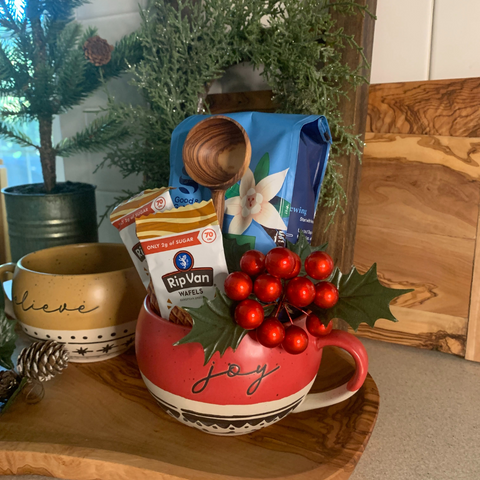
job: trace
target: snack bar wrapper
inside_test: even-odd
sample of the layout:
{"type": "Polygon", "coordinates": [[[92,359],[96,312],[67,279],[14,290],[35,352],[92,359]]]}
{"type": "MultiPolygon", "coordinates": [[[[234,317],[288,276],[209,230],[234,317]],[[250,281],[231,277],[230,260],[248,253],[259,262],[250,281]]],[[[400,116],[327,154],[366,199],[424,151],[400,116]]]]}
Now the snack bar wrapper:
{"type": "Polygon", "coordinates": [[[146,190],[134,196],[118,205],[113,211],[110,216],[111,224],[119,230],[120,236],[128,251],[145,287],[148,288],[150,277],[146,260],[139,240],[136,235],[135,219],[143,215],[148,215],[157,212],[162,212],[174,208],[168,188],[160,188],[158,189],[146,190]]]}
{"type": "MultiPolygon", "coordinates": [[[[237,240],[239,244],[247,244],[252,248],[266,253],[275,246],[275,240],[284,235],[293,243],[297,241],[299,230],[303,231],[309,241],[312,237],[315,212],[331,146],[331,134],[325,116],[311,115],[278,114],[255,112],[240,112],[224,115],[238,122],[244,129],[250,140],[252,151],[250,166],[241,181],[227,190],[223,231],[226,236],[237,240]]],[[[191,204],[212,198],[210,191],[193,181],[188,175],[183,164],[182,151],[187,135],[196,124],[208,117],[204,115],[195,115],[186,119],[176,127],[172,135],[170,155],[170,186],[175,188],[171,195],[175,206],[191,204]]]]}
{"type": "Polygon", "coordinates": [[[214,298],[217,287],[222,290],[228,271],[224,253],[222,235],[212,200],[136,218],[136,231],[146,257],[161,315],[168,320],[171,310],[175,307],[196,307],[202,305],[204,296],[210,299],[214,298]]]}

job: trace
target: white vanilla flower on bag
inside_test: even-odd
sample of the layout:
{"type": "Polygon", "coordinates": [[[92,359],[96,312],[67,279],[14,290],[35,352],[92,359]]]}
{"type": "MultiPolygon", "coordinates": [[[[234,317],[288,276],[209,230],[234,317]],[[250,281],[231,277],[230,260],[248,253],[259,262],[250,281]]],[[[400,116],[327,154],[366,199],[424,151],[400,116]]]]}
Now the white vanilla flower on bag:
{"type": "Polygon", "coordinates": [[[288,169],[282,171],[268,176],[263,179],[256,185],[253,171],[249,168],[241,180],[239,190],[239,196],[237,196],[227,199],[225,205],[227,214],[234,217],[229,226],[228,233],[240,235],[248,228],[253,220],[265,227],[278,230],[286,230],[287,228],[282,218],[276,209],[270,202],[278,193],[283,185],[288,169]]]}

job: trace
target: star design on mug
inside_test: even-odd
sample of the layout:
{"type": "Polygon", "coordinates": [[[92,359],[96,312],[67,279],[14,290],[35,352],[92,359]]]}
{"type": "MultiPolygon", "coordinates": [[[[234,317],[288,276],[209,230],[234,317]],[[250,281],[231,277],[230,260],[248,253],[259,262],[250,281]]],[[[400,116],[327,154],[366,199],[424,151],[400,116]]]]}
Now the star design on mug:
{"type": "Polygon", "coordinates": [[[85,356],[85,354],[94,352],[92,351],[94,350],[88,350],[88,346],[87,348],[80,347],[75,351],[73,352],[80,355],[85,356]]]}
{"type": "Polygon", "coordinates": [[[127,347],[129,346],[133,343],[134,343],[135,340],[133,336],[131,337],[122,345],[127,347]]]}
{"type": "Polygon", "coordinates": [[[114,348],[114,345],[108,344],[107,345],[102,348],[103,349],[97,350],[103,353],[107,353],[112,349],[114,348]]]}

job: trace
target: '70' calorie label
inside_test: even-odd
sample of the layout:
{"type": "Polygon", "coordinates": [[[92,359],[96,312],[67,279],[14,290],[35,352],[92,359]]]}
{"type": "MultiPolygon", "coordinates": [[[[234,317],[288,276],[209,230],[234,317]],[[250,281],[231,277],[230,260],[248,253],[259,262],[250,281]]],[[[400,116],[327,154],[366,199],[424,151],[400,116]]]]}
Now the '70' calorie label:
{"type": "Polygon", "coordinates": [[[213,243],[216,239],[216,233],[212,228],[208,228],[202,231],[202,239],[204,243],[213,243]]]}

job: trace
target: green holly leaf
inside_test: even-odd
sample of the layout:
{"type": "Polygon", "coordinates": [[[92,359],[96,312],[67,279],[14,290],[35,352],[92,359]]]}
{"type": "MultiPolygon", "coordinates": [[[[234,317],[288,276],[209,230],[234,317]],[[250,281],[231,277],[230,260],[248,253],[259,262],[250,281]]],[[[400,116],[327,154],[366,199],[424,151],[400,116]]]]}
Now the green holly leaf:
{"type": "Polygon", "coordinates": [[[228,199],[240,195],[239,188],[239,183],[236,183],[226,191],[225,198],[228,199]]]}
{"type": "Polygon", "coordinates": [[[15,327],[16,321],[8,319],[5,314],[3,292],[0,295],[0,366],[1,366],[7,369],[13,369],[14,366],[11,358],[15,348],[16,340],[17,336],[15,332],[15,327]]]}
{"type": "Polygon", "coordinates": [[[244,253],[254,248],[255,242],[255,237],[242,235],[223,234],[223,243],[225,256],[229,273],[240,271],[240,260],[244,253]]]}
{"type": "Polygon", "coordinates": [[[322,245],[315,247],[311,246],[304,233],[302,230],[300,230],[297,242],[294,244],[287,240],[286,243],[286,248],[299,255],[302,261],[302,267],[299,276],[308,276],[306,272],[304,267],[304,263],[306,259],[312,252],[319,251],[324,251],[328,244],[326,243],[322,245]]]}
{"type": "Polygon", "coordinates": [[[236,303],[217,289],[215,298],[211,301],[204,297],[202,306],[197,308],[189,307],[184,308],[191,316],[193,320],[193,326],[190,332],[183,338],[174,345],[174,346],[189,343],[200,343],[204,350],[205,357],[204,366],[211,359],[215,352],[219,352],[221,357],[229,347],[235,351],[243,338],[248,332],[233,321],[233,315],[234,307],[236,303]]]}
{"type": "Polygon", "coordinates": [[[319,251],[324,251],[328,245],[326,243],[320,246],[314,247],[310,244],[303,231],[300,229],[298,238],[295,244],[287,240],[286,243],[286,247],[293,252],[299,255],[303,262],[312,252],[319,251]]]}
{"type": "Polygon", "coordinates": [[[258,184],[260,181],[268,176],[270,167],[269,155],[267,151],[262,157],[258,163],[255,169],[254,174],[255,184],[258,184]]]}
{"type": "Polygon", "coordinates": [[[339,292],[339,300],[333,308],[325,310],[320,308],[313,304],[308,307],[327,325],[329,321],[335,318],[343,319],[356,331],[361,323],[365,323],[373,328],[376,321],[381,318],[397,322],[390,310],[389,305],[394,298],[413,291],[413,289],[394,289],[384,286],[379,282],[375,263],[371,268],[362,276],[353,265],[348,275],[343,275],[337,267],[329,279],[338,288],[339,292]]]}

